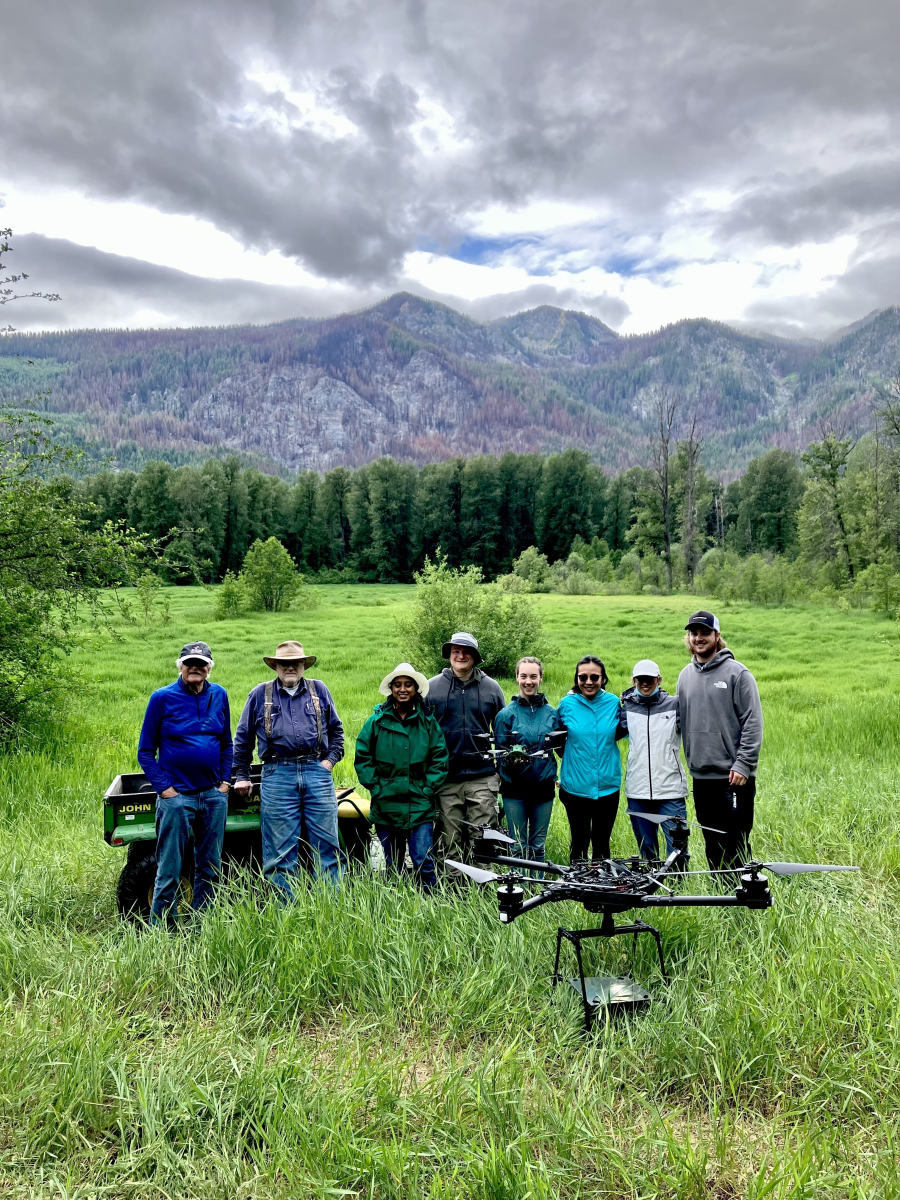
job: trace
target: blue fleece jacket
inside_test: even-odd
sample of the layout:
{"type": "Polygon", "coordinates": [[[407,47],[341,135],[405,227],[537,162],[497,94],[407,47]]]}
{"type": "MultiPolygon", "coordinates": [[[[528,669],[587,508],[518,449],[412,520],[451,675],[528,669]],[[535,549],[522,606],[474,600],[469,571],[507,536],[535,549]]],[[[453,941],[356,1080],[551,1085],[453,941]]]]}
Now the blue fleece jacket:
{"type": "Polygon", "coordinates": [[[223,781],[230,781],[233,755],[229,703],[225,688],[206,680],[199,694],[192,693],[178,677],[172,684],[152,692],[140,736],[137,756],[141,767],[158,794],[173,786],[178,792],[190,792],[214,787],[223,781]]]}
{"type": "Polygon", "coordinates": [[[616,742],[623,734],[619,732],[620,700],[615,694],[602,691],[592,701],[575,692],[570,692],[562,698],[558,707],[559,717],[568,734],[560,772],[560,788],[577,796],[594,799],[618,791],[621,786],[621,758],[616,742]]]}

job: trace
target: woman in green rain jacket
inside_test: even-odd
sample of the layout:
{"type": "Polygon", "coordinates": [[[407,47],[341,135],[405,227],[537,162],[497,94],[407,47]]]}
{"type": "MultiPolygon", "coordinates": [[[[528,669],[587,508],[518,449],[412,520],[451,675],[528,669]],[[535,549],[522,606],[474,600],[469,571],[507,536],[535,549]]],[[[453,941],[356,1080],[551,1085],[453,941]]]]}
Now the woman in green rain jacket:
{"type": "Polygon", "coordinates": [[[449,757],[443,733],[437,721],[424,703],[428,690],[428,679],[408,663],[400,663],[381,683],[380,692],[389,698],[378,706],[362,728],[356,743],[355,766],[358,780],[371,794],[370,814],[385,855],[388,868],[402,870],[408,849],[417,878],[425,890],[431,890],[436,884],[436,872],[432,855],[436,792],[446,779],[449,757]]]}

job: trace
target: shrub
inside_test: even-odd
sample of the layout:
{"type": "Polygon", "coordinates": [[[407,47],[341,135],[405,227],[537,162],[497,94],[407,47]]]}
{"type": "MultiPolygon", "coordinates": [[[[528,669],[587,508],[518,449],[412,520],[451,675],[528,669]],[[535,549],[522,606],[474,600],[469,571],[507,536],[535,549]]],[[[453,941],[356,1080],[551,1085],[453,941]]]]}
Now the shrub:
{"type": "Polygon", "coordinates": [[[248,609],[250,600],[246,583],[242,576],[238,576],[229,571],[225,576],[222,583],[216,591],[214,606],[214,619],[219,620],[236,619],[245,613],[248,609]]]}
{"type": "Polygon", "coordinates": [[[416,592],[410,613],[396,621],[396,631],[405,657],[423,671],[436,673],[447,665],[441,654],[441,646],[456,632],[465,630],[476,637],[485,660],[481,667],[490,675],[512,676],[517,659],[527,653],[546,659],[559,651],[546,640],[540,616],[532,603],[525,595],[505,592],[498,584],[483,584],[481,569],[473,566],[454,570],[441,558],[434,562],[427,560],[421,572],[415,575],[416,592]]]}
{"type": "Polygon", "coordinates": [[[551,587],[552,579],[551,571],[547,556],[539,552],[534,546],[530,546],[519,555],[513,567],[513,574],[522,580],[527,586],[521,590],[510,586],[509,591],[520,590],[535,592],[549,592],[551,587]]]}
{"type": "Polygon", "coordinates": [[[159,576],[153,572],[145,571],[139,577],[135,585],[137,593],[139,606],[143,616],[143,622],[146,627],[151,624],[160,599],[162,595],[162,582],[159,576]]]}
{"type": "Polygon", "coordinates": [[[287,550],[274,536],[264,542],[258,539],[250,547],[245,557],[240,577],[247,589],[249,607],[256,611],[284,611],[289,608],[303,585],[303,580],[287,550]]]}

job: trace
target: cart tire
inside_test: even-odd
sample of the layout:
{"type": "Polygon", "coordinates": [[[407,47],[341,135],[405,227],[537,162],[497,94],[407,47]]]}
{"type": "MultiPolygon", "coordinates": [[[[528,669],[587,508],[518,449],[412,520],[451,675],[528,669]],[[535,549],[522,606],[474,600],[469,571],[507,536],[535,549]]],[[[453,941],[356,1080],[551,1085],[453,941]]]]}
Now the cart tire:
{"type": "MultiPolygon", "coordinates": [[[[149,921],[154,887],[157,870],[156,842],[136,842],[130,844],[126,863],[119,877],[116,895],[119,914],[123,919],[149,921]]],[[[179,901],[189,906],[193,888],[193,843],[190,842],[183,862],[179,901]]]]}

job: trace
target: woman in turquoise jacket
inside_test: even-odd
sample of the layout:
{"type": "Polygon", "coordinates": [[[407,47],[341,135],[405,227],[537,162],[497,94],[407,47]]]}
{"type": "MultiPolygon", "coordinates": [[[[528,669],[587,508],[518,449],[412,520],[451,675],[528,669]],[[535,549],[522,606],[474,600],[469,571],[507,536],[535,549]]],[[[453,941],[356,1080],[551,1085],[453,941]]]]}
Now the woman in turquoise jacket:
{"type": "MultiPolygon", "coordinates": [[[[544,861],[545,845],[555,797],[556,761],[550,750],[547,757],[521,760],[499,759],[498,769],[508,830],[516,843],[514,854],[533,860],[544,861]]],[[[524,747],[529,752],[546,750],[544,736],[561,729],[558,713],[539,689],[543,676],[543,666],[538,658],[527,656],[517,661],[515,675],[519,690],[508,705],[497,714],[494,725],[496,748],[507,750],[516,745],[524,747]]]]}
{"type": "Polygon", "coordinates": [[[560,774],[560,798],[566,810],[571,832],[570,862],[585,860],[590,856],[594,862],[610,857],[610,838],[617,813],[621,783],[621,759],[616,743],[623,736],[619,724],[620,700],[605,690],[608,680],[604,665],[598,657],[587,655],[576,665],[573,689],[561,699],[558,710],[561,721],[568,733],[560,774]]]}

